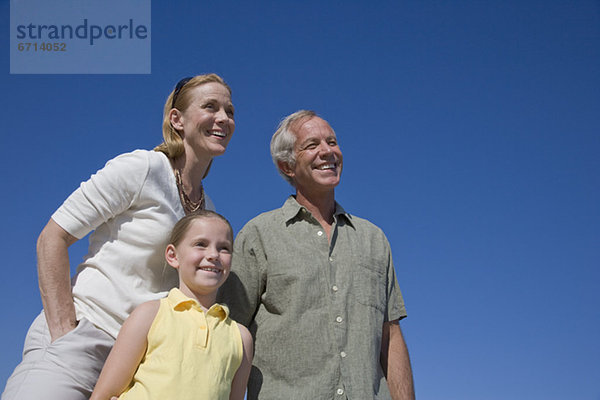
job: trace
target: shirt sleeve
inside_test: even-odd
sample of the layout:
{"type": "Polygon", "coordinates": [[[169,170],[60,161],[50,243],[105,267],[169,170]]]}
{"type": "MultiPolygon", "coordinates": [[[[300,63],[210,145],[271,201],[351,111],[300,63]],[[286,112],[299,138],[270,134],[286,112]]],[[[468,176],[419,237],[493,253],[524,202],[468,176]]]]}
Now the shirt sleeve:
{"type": "Polygon", "coordinates": [[[407,315],[403,298],[396,276],[389,243],[385,237],[385,242],[388,259],[387,272],[387,311],[385,321],[392,321],[405,318],[407,315]]]}
{"type": "Polygon", "coordinates": [[[80,185],[65,201],[52,216],[53,220],[70,234],[80,239],[93,230],[101,224],[118,215],[130,207],[139,194],[147,176],[149,168],[149,160],[145,151],[137,151],[121,155],[107,162],[105,166],[80,185]]]}
{"type": "Polygon", "coordinates": [[[232,318],[246,326],[249,327],[256,313],[260,300],[261,293],[265,290],[261,271],[261,267],[266,261],[255,230],[246,225],[240,232],[235,241],[230,275],[225,283],[219,290],[218,302],[227,304],[230,309],[232,318]]]}

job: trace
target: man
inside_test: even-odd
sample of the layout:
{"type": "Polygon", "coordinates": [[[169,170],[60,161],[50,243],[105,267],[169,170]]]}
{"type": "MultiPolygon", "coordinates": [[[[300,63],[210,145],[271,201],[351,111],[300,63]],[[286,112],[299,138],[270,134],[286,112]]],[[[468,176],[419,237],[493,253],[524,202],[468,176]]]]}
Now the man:
{"type": "Polygon", "coordinates": [[[248,389],[248,399],[409,399],[414,399],[412,375],[408,354],[398,321],[406,315],[403,301],[395,276],[389,243],[381,230],[366,220],[348,214],[335,200],[334,191],[340,180],[343,158],[333,128],[313,112],[302,110],[283,119],[271,142],[271,155],[282,176],[296,188],[296,195],[289,197],[281,208],[260,215],[249,222],[240,232],[235,242],[231,275],[222,290],[220,300],[229,304],[234,319],[248,326],[255,337],[255,357],[248,389]]]}

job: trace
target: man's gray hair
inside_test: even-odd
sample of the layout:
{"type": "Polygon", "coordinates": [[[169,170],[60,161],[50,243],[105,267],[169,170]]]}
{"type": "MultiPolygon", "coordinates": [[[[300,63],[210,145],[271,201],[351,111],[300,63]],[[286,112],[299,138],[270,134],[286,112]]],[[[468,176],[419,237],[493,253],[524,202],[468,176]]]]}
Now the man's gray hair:
{"type": "Polygon", "coordinates": [[[295,165],[295,161],[294,146],[297,138],[295,132],[293,131],[294,127],[299,121],[309,119],[317,116],[316,112],[309,110],[300,110],[284,118],[279,125],[271,140],[270,146],[272,159],[280,174],[287,182],[294,186],[292,178],[285,174],[278,165],[278,162],[286,162],[292,169],[295,165]]]}

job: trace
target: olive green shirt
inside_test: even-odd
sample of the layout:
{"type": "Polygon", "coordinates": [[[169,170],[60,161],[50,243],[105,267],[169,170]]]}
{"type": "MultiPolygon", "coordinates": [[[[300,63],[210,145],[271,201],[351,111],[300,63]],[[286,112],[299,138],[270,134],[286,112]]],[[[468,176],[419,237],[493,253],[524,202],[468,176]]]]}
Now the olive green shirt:
{"type": "Polygon", "coordinates": [[[248,389],[248,399],[359,399],[391,399],[380,363],[381,340],[383,323],[400,319],[406,316],[403,300],[395,275],[389,243],[381,230],[370,222],[348,214],[337,202],[331,234],[331,242],[316,219],[290,195],[282,208],[260,215],[249,222],[240,232],[235,241],[231,275],[221,290],[218,301],[229,304],[232,318],[249,327],[255,339],[255,354],[248,389]]]}

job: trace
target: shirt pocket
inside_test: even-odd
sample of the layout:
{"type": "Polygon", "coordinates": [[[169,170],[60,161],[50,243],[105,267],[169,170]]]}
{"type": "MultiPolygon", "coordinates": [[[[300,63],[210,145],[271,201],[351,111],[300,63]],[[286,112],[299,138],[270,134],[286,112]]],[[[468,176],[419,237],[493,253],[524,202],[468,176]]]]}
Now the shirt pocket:
{"type": "Polygon", "coordinates": [[[383,313],[387,309],[386,282],[386,275],[380,260],[372,258],[359,257],[353,278],[353,290],[356,300],[359,304],[371,307],[383,313]]]}

